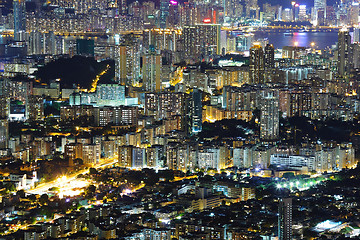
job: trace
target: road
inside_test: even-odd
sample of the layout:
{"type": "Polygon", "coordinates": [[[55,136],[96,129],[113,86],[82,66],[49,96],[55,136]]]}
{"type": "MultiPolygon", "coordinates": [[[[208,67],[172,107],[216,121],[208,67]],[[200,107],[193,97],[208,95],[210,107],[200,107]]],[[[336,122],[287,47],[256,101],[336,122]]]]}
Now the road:
{"type": "MultiPolygon", "coordinates": [[[[41,194],[45,193],[51,188],[55,187],[59,187],[72,184],[79,174],[85,174],[89,173],[89,169],[84,169],[70,175],[67,175],[58,179],[48,182],[40,184],[36,187],[32,189],[24,191],[27,193],[30,194],[41,194]]],[[[94,168],[98,169],[99,168],[103,168],[114,164],[118,161],[117,158],[112,158],[110,159],[104,159],[98,164],[93,167],[94,168]]]]}

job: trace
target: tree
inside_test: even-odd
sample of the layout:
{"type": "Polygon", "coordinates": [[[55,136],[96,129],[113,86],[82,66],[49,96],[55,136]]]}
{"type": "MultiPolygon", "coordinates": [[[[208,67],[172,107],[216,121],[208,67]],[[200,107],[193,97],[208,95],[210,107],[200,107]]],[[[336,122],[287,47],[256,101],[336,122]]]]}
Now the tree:
{"type": "Polygon", "coordinates": [[[292,172],[288,172],[284,173],[282,177],[285,178],[290,179],[295,178],[295,174],[292,172]]]}
{"type": "Polygon", "coordinates": [[[36,199],[36,195],[34,194],[32,194],[28,196],[28,199],[33,203],[35,203],[36,199]]]}
{"type": "Polygon", "coordinates": [[[90,174],[93,175],[98,173],[98,171],[94,168],[90,168],[89,171],[90,174]]]}
{"type": "Polygon", "coordinates": [[[22,198],[26,197],[25,196],[25,191],[24,190],[20,190],[18,191],[17,191],[16,195],[17,195],[22,198]]]}
{"type": "Polygon", "coordinates": [[[93,185],[88,186],[85,190],[85,197],[89,199],[94,197],[94,195],[96,191],[96,187],[93,185]]]}
{"type": "Polygon", "coordinates": [[[39,203],[42,205],[44,205],[48,203],[49,202],[49,198],[47,194],[42,194],[39,199],[39,203]]]}
{"type": "Polygon", "coordinates": [[[74,161],[74,165],[79,166],[83,165],[83,160],[81,158],[78,158],[74,159],[73,163],[74,161]]]}
{"type": "Polygon", "coordinates": [[[5,186],[6,192],[12,192],[16,191],[16,188],[14,184],[12,183],[7,183],[5,186]]]}

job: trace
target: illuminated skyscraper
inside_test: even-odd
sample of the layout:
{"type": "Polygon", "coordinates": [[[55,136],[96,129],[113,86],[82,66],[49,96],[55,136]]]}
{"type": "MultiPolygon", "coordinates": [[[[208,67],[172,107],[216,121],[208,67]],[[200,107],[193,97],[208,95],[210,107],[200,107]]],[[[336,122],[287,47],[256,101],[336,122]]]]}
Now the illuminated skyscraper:
{"type": "Polygon", "coordinates": [[[133,146],[121,146],[119,147],[118,158],[118,163],[120,167],[125,167],[127,168],[132,166],[132,156],[133,150],[132,152],[133,146]]]}
{"type": "Polygon", "coordinates": [[[145,28],[149,28],[153,27],[155,18],[154,16],[155,10],[155,3],[151,1],[145,1],[147,2],[143,2],[142,7],[142,17],[144,22],[144,26],[145,28]]]}
{"type": "Polygon", "coordinates": [[[250,79],[252,84],[259,84],[263,83],[264,79],[264,52],[260,44],[259,43],[255,43],[253,47],[250,48],[250,62],[249,67],[250,65],[250,79]]]}
{"type": "Polygon", "coordinates": [[[201,57],[202,58],[215,54],[220,54],[220,24],[198,24],[194,26],[185,26],[183,30],[184,49],[185,55],[188,58],[192,57],[197,58],[201,57]]]}
{"type": "Polygon", "coordinates": [[[360,67],[360,43],[356,42],[355,41],[353,45],[352,43],[352,61],[354,69],[359,69],[360,67]]]}
{"type": "Polygon", "coordinates": [[[6,119],[1,119],[0,122],[0,149],[3,149],[8,147],[9,129],[8,120],[6,119]]]}
{"type": "Polygon", "coordinates": [[[5,95],[0,95],[0,110],[1,108],[0,115],[0,119],[7,119],[9,117],[10,103],[10,98],[9,98],[5,95]]]}
{"type": "Polygon", "coordinates": [[[246,51],[250,50],[254,38],[254,34],[250,33],[248,34],[241,34],[237,36],[236,37],[236,51],[246,51]]]}
{"type": "Polygon", "coordinates": [[[169,0],[160,0],[160,12],[159,27],[163,29],[167,27],[167,19],[169,15],[169,0]]]}
{"type": "Polygon", "coordinates": [[[351,37],[349,31],[346,29],[341,29],[338,34],[338,73],[341,77],[345,75],[349,72],[350,68],[350,62],[349,60],[351,48],[350,46],[351,42],[351,37]]]}
{"type": "Polygon", "coordinates": [[[357,2],[353,2],[350,9],[350,24],[353,25],[358,25],[359,21],[359,3],[357,2]]]}
{"type": "Polygon", "coordinates": [[[273,68],[275,67],[274,52],[274,46],[271,44],[267,44],[265,48],[265,54],[264,59],[265,63],[264,61],[265,68],[273,68]]]}
{"type": "Polygon", "coordinates": [[[179,6],[177,2],[173,0],[171,1],[170,2],[169,8],[168,23],[168,27],[171,28],[172,28],[176,26],[180,23],[180,15],[179,6]]]}
{"type": "Polygon", "coordinates": [[[262,93],[260,105],[261,106],[260,129],[260,138],[263,140],[268,141],[272,141],[278,139],[279,135],[279,107],[278,92],[273,91],[271,92],[265,91],[267,92],[262,93]]]}
{"type": "Polygon", "coordinates": [[[157,52],[152,51],[142,57],[142,71],[143,87],[148,91],[160,91],[161,89],[161,55],[156,53],[157,52]]]}
{"type": "Polygon", "coordinates": [[[98,106],[114,106],[125,105],[125,86],[117,84],[99,84],[97,85],[96,94],[96,99],[97,97],[96,104],[98,106]]]}
{"type": "Polygon", "coordinates": [[[257,18],[258,20],[258,15],[259,11],[258,2],[257,0],[245,0],[245,5],[244,3],[245,9],[246,17],[250,17],[257,18]]]}
{"type": "Polygon", "coordinates": [[[190,115],[191,121],[191,129],[192,133],[196,133],[201,131],[202,129],[202,92],[195,88],[191,94],[191,117],[190,115]]]}
{"type": "Polygon", "coordinates": [[[319,22],[318,19],[318,12],[322,10],[325,14],[324,15],[326,16],[326,0],[314,0],[314,13],[313,20],[315,20],[317,24],[319,22]]]}
{"type": "Polygon", "coordinates": [[[119,8],[119,13],[122,15],[126,15],[127,13],[127,1],[125,0],[118,0],[118,3],[117,4],[119,8]]]}
{"type": "Polygon", "coordinates": [[[42,52],[42,34],[38,31],[33,31],[29,33],[31,34],[30,35],[28,45],[28,54],[32,55],[35,54],[41,54],[42,52]]]}
{"type": "Polygon", "coordinates": [[[101,148],[100,144],[84,144],[82,148],[83,148],[83,161],[84,165],[88,166],[92,166],[99,163],[101,154],[101,148]]]}
{"type": "Polygon", "coordinates": [[[26,25],[26,17],[25,0],[14,0],[13,3],[14,26],[14,37],[15,41],[22,41],[25,39],[26,25]]]}
{"type": "Polygon", "coordinates": [[[314,0],[314,9],[318,10],[318,9],[322,8],[326,8],[326,0],[314,0]]]}
{"type": "Polygon", "coordinates": [[[27,119],[34,121],[40,121],[44,119],[44,101],[43,97],[39,96],[30,95],[28,98],[26,105],[26,113],[27,119]]]}
{"type": "Polygon", "coordinates": [[[292,199],[290,198],[281,198],[279,202],[279,206],[278,225],[278,232],[279,240],[291,240],[292,238],[292,199]]]}
{"type": "Polygon", "coordinates": [[[127,76],[126,61],[126,46],[118,45],[116,46],[115,47],[115,77],[118,82],[122,85],[126,85],[127,76]]]}
{"type": "Polygon", "coordinates": [[[307,19],[306,5],[299,5],[299,21],[306,21],[307,19]]]}
{"type": "Polygon", "coordinates": [[[132,34],[127,35],[123,36],[124,41],[120,45],[116,45],[114,53],[115,65],[115,76],[117,80],[122,85],[136,85],[140,77],[140,71],[141,49],[141,45],[139,39],[132,34]]]}

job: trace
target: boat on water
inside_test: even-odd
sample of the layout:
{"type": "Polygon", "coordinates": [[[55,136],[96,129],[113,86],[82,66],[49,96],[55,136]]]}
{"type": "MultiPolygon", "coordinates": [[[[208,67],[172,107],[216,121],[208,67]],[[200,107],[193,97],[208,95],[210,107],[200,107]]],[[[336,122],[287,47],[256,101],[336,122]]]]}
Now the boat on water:
{"type": "Polygon", "coordinates": [[[285,31],[284,36],[292,36],[294,34],[291,32],[286,32],[285,31]]]}

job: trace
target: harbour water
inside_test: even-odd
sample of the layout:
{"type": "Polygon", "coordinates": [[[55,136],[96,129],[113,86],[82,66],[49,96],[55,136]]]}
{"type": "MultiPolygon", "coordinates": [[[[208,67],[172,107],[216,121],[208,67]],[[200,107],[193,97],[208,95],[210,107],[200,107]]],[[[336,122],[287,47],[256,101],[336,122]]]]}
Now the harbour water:
{"type": "Polygon", "coordinates": [[[264,38],[268,38],[270,44],[273,44],[275,48],[281,48],[284,46],[294,46],[296,45],[302,47],[310,47],[312,42],[316,49],[324,49],[330,47],[330,48],[337,43],[338,39],[338,32],[335,31],[331,32],[295,32],[289,33],[284,31],[282,32],[255,32],[255,39],[264,38]]]}

